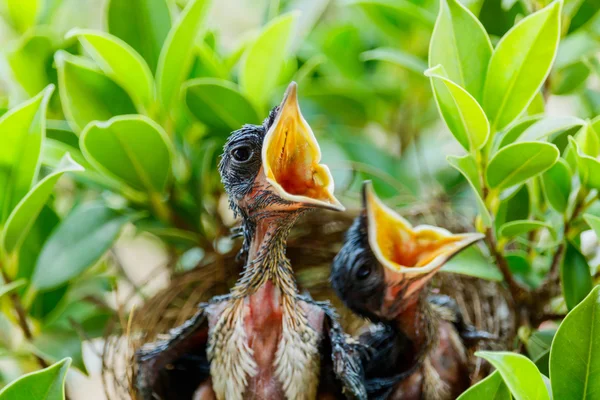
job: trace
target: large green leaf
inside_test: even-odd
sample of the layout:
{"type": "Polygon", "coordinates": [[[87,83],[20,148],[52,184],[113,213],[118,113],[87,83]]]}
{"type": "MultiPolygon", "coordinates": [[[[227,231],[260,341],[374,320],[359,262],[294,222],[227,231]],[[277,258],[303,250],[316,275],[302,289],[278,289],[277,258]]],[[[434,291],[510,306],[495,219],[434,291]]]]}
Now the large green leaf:
{"type": "Polygon", "coordinates": [[[365,61],[370,60],[377,60],[390,62],[396,64],[416,73],[421,75],[427,68],[427,63],[420,58],[407,52],[393,48],[379,48],[372,50],[361,53],[361,59],[365,61]]]}
{"type": "Polygon", "coordinates": [[[71,363],[71,359],[67,358],[45,369],[27,374],[21,377],[4,388],[0,393],[0,400],[65,400],[65,394],[64,385],[67,372],[71,363]]]}
{"type": "Polygon", "coordinates": [[[35,221],[52,192],[55,184],[62,175],[66,172],[82,171],[84,169],[80,165],[76,163],[67,155],[58,168],[35,185],[17,205],[10,215],[3,230],[0,243],[7,253],[11,253],[19,248],[35,221]]]}
{"type": "Polygon", "coordinates": [[[568,309],[572,309],[582,300],[586,297],[592,288],[593,284],[590,268],[585,257],[576,246],[569,241],[567,241],[565,254],[561,268],[561,275],[562,287],[565,300],[568,309]]]}
{"type": "Polygon", "coordinates": [[[472,13],[457,0],[441,1],[440,9],[430,43],[429,56],[429,66],[443,65],[448,78],[453,82],[465,89],[477,100],[481,100],[483,88],[489,61],[492,54],[492,45],[484,27],[472,13]]]}
{"type": "Polygon", "coordinates": [[[43,0],[7,0],[5,1],[9,17],[14,27],[21,32],[25,32],[34,25],[40,13],[43,4],[43,0]]]}
{"type": "Polygon", "coordinates": [[[600,392],[600,359],[598,355],[600,351],[600,286],[596,286],[586,298],[565,317],[556,334],[552,345],[550,357],[550,372],[553,394],[555,399],[579,399],[590,400],[595,399],[600,392]]]}
{"type": "Polygon", "coordinates": [[[497,148],[501,148],[518,140],[525,131],[531,126],[543,119],[544,116],[538,115],[536,116],[531,116],[525,117],[519,120],[512,124],[509,128],[504,131],[499,144],[497,148]]]}
{"type": "Polygon", "coordinates": [[[533,362],[524,356],[519,354],[508,352],[496,352],[480,351],[475,354],[485,359],[491,363],[498,371],[502,377],[505,383],[516,400],[550,400],[549,394],[544,383],[542,376],[538,369],[533,362]]]}
{"type": "Polygon", "coordinates": [[[464,250],[444,264],[441,270],[445,272],[450,272],[479,278],[491,281],[502,281],[503,279],[502,275],[491,259],[483,255],[479,249],[475,246],[469,248],[464,250]]]}
{"type": "Polygon", "coordinates": [[[542,174],[542,181],[544,193],[549,204],[553,209],[560,213],[564,213],[567,209],[571,190],[571,179],[572,173],[568,164],[562,157],[560,160],[549,169],[542,174]]]}
{"type": "Polygon", "coordinates": [[[161,49],[171,27],[171,19],[168,5],[166,0],[110,0],[108,10],[108,31],[123,40],[135,49],[146,61],[153,72],[156,70],[161,49]]]}
{"type": "Polygon", "coordinates": [[[170,31],[160,55],[157,72],[157,89],[158,95],[164,110],[169,111],[180,94],[181,85],[189,72],[193,59],[194,42],[202,26],[209,7],[212,2],[209,0],[192,0],[186,7],[177,22],[170,31]]]}
{"type": "Polygon", "coordinates": [[[50,35],[42,32],[31,31],[21,37],[16,46],[6,49],[6,60],[10,66],[11,72],[14,78],[21,86],[29,96],[34,96],[51,82],[51,76],[48,68],[48,64],[52,59],[55,49],[55,45],[50,35]]]}
{"type": "Polygon", "coordinates": [[[9,111],[0,118],[0,170],[0,227],[16,205],[27,193],[37,178],[40,165],[40,153],[43,140],[45,136],[46,110],[49,99],[54,89],[53,84],[32,99],[9,111]]]}
{"type": "Polygon", "coordinates": [[[112,245],[118,236],[123,226],[130,218],[114,211],[101,204],[85,204],[72,211],[59,225],[46,242],[38,258],[30,284],[37,290],[47,290],[55,288],[65,283],[96,263],[100,258],[112,245]]]}
{"type": "Polygon", "coordinates": [[[253,106],[239,91],[235,84],[228,81],[212,78],[202,78],[189,81],[184,84],[184,90],[186,103],[188,108],[195,117],[209,127],[222,132],[228,132],[238,129],[247,123],[259,123],[259,118],[253,106]]]}
{"type": "Polygon", "coordinates": [[[142,116],[123,116],[113,118],[106,122],[95,122],[87,126],[80,138],[80,146],[86,158],[93,165],[99,170],[104,172],[123,181],[135,189],[151,193],[163,193],[171,174],[171,151],[166,134],[162,128],[149,118],[142,116]]]}
{"type": "Polygon", "coordinates": [[[136,105],[139,111],[147,113],[151,109],[154,97],[154,82],[151,71],[143,58],[130,46],[125,42],[117,37],[100,31],[74,29],[68,33],[67,37],[77,36],[85,49],[99,65],[103,72],[121,86],[129,95],[136,105]]]}
{"type": "Polygon", "coordinates": [[[55,60],[58,71],[59,91],[64,112],[70,125],[75,132],[81,132],[90,121],[104,121],[118,115],[131,114],[136,113],[136,108],[127,94],[124,90],[95,67],[80,57],[75,57],[64,51],[58,51],[55,56],[55,60]]]}
{"type": "Polygon", "coordinates": [[[501,130],[517,118],[529,105],[544,82],[550,70],[556,53],[560,35],[560,15],[562,2],[558,0],[545,8],[523,19],[508,32],[498,44],[491,58],[485,83],[483,99],[483,106],[493,127],[492,131],[501,130]]]}
{"type": "Polygon", "coordinates": [[[459,396],[457,400],[511,400],[512,398],[509,390],[498,371],[495,371],[487,377],[471,387],[461,395],[459,396]]]}
{"type": "Polygon", "coordinates": [[[245,53],[240,72],[239,80],[242,91],[255,105],[262,114],[268,106],[279,76],[283,68],[289,44],[292,37],[292,29],[298,14],[292,13],[280,16],[269,23],[245,53]]]}
{"type": "Polygon", "coordinates": [[[483,194],[480,181],[477,163],[475,159],[470,153],[462,157],[452,156],[448,156],[447,159],[450,165],[459,171],[467,180],[474,191],[479,212],[483,222],[486,227],[491,226],[492,222],[491,216],[487,208],[483,199],[483,194]]]}
{"type": "Polygon", "coordinates": [[[460,86],[448,79],[442,66],[439,65],[426,71],[425,75],[431,78],[431,83],[435,94],[435,98],[440,112],[449,129],[461,145],[468,151],[472,151],[480,149],[485,143],[488,137],[490,131],[490,127],[484,111],[472,95],[460,86]]]}
{"type": "Polygon", "coordinates": [[[489,164],[486,173],[487,182],[491,188],[501,190],[522,183],[552,167],[557,161],[559,157],[559,152],[555,145],[541,142],[519,142],[504,147],[494,155],[489,164]]]}

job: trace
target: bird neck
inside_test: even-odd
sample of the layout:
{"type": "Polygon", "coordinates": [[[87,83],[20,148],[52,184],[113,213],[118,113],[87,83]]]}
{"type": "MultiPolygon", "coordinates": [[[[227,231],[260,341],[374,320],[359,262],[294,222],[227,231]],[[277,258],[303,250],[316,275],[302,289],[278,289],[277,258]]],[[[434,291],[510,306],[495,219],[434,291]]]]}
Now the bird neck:
{"type": "Polygon", "coordinates": [[[301,213],[296,212],[264,217],[256,220],[244,219],[244,225],[245,235],[248,242],[247,260],[240,278],[232,290],[232,296],[236,298],[245,297],[255,293],[261,287],[269,281],[284,294],[292,296],[297,295],[297,288],[290,262],[285,253],[286,249],[286,241],[291,228],[301,213]]]}

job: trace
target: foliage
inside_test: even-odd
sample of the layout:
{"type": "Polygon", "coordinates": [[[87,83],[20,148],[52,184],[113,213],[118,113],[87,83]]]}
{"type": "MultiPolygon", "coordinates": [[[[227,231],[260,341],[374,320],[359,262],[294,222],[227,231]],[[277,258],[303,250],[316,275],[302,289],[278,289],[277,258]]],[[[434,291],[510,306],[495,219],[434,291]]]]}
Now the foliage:
{"type": "MultiPolygon", "coordinates": [[[[562,340],[573,320],[586,327],[593,315],[597,276],[582,245],[581,232],[600,229],[597,195],[600,185],[600,93],[591,83],[599,73],[600,14],[595,0],[552,2],[477,0],[461,3],[456,0],[359,1],[268,1],[264,8],[237,1],[242,13],[259,9],[253,31],[241,35],[231,21],[214,23],[218,3],[207,0],[109,0],[105,2],[73,0],[1,0],[3,54],[0,91],[0,189],[0,267],[4,284],[0,288],[2,328],[18,339],[0,342],[12,370],[0,368],[2,386],[17,376],[70,355],[74,367],[85,373],[80,343],[98,337],[115,310],[107,303],[115,284],[126,278],[108,252],[126,227],[158,237],[176,261],[198,248],[205,257],[218,253],[220,239],[229,234],[230,216],[218,209],[223,195],[216,168],[218,153],[228,133],[246,123],[260,123],[290,80],[298,81],[304,114],[315,130],[344,202],[358,204],[358,189],[363,179],[372,179],[378,193],[396,206],[442,203],[467,217],[486,237],[485,246],[463,253],[446,266],[446,270],[506,283],[525,322],[522,338],[536,367],[518,355],[482,354],[500,370],[472,389],[505,398],[521,388],[540,393],[536,370],[549,371],[556,399],[568,387],[552,373],[552,360],[561,360],[566,377],[581,377],[583,367],[570,358],[562,340]],[[567,95],[578,102],[577,116],[544,115],[550,101],[567,95]],[[552,348],[537,326],[550,315],[559,317],[572,310],[561,325],[552,348]],[[526,381],[508,378],[515,365],[524,365],[532,378],[526,381]],[[436,107],[451,134],[440,132],[436,107]]],[[[593,335],[580,334],[582,348],[593,349],[593,335]]],[[[65,361],[51,371],[67,369],[65,361]]]]}

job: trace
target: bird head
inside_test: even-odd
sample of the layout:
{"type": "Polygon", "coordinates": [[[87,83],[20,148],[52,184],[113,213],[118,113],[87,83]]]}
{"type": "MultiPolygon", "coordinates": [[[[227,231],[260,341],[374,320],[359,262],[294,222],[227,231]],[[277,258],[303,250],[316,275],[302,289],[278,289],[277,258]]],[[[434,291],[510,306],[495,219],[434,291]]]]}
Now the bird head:
{"type": "Polygon", "coordinates": [[[272,214],[279,215],[312,208],[323,208],[342,211],[343,207],[333,194],[334,184],[330,171],[326,165],[320,164],[321,152],[312,130],[301,114],[298,100],[296,82],[291,82],[280,105],[273,110],[262,125],[247,125],[232,133],[224,147],[224,152],[219,167],[220,173],[233,210],[242,215],[244,219],[272,214]]]}
{"type": "Polygon", "coordinates": [[[410,304],[414,304],[423,288],[448,260],[462,250],[483,237],[477,233],[453,234],[444,229],[427,225],[413,226],[407,221],[384,204],[375,194],[370,183],[366,181],[363,187],[363,209],[347,233],[343,246],[333,262],[331,277],[332,284],[338,295],[354,312],[374,320],[392,320],[410,304]]]}

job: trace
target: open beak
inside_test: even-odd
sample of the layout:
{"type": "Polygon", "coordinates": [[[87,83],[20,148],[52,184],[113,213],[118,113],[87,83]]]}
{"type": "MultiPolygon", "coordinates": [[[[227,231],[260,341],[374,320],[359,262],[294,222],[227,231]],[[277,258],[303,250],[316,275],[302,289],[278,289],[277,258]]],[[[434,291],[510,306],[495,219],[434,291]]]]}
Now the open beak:
{"type": "Polygon", "coordinates": [[[334,197],[334,181],[327,166],[319,163],[321,159],[321,152],[312,130],[301,114],[297,96],[297,84],[293,81],[287,89],[274,122],[265,136],[262,153],[263,168],[268,181],[282,199],[297,203],[307,207],[320,207],[340,211],[344,211],[344,206],[334,197]]]}
{"type": "MultiPolygon", "coordinates": [[[[363,189],[363,203],[367,215],[369,244],[378,261],[386,268],[386,277],[396,281],[409,280],[415,283],[419,281],[427,281],[436,272],[452,257],[470,245],[484,237],[481,233],[453,234],[442,228],[426,225],[421,225],[413,228],[410,223],[385,205],[376,195],[373,190],[370,182],[365,182],[363,189]]],[[[417,286],[422,287],[423,282],[417,286]]]]}

